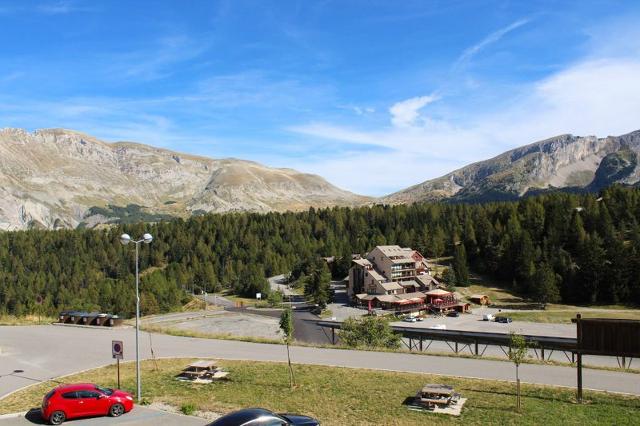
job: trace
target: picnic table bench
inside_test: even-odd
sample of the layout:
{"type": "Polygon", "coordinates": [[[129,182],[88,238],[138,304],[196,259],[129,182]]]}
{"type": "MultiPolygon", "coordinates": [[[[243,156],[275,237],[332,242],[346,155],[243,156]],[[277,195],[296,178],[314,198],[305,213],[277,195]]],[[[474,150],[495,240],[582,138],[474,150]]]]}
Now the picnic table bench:
{"type": "Polygon", "coordinates": [[[227,377],[229,373],[217,367],[215,361],[209,360],[200,360],[193,363],[188,366],[178,375],[177,379],[187,379],[193,381],[207,381],[211,380],[211,381],[223,379],[227,377]]]}

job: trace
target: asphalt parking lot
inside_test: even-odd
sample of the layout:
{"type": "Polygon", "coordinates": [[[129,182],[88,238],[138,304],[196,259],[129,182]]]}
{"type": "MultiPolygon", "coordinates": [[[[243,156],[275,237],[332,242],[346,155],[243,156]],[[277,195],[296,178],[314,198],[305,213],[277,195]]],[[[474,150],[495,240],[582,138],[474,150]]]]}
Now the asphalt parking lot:
{"type": "Polygon", "coordinates": [[[427,328],[437,325],[443,324],[448,329],[481,332],[504,333],[508,333],[512,331],[520,334],[576,338],[576,330],[575,325],[571,324],[539,323],[534,322],[516,321],[507,324],[499,323],[492,321],[483,321],[483,315],[490,313],[496,315],[501,315],[508,316],[509,312],[505,311],[500,312],[495,308],[479,307],[467,314],[462,314],[458,317],[436,316],[428,316],[422,322],[411,323],[400,321],[392,323],[394,325],[421,328],[427,328]]]}
{"type": "MultiPolygon", "coordinates": [[[[188,426],[201,426],[207,424],[206,420],[195,417],[169,413],[162,411],[145,407],[136,406],[132,411],[117,418],[109,417],[98,417],[82,419],[68,420],[64,425],[77,426],[129,425],[144,426],[154,426],[158,425],[169,426],[179,426],[183,425],[188,426]]],[[[39,425],[47,424],[42,419],[40,415],[39,409],[33,409],[24,415],[16,416],[0,416],[0,426],[16,426],[39,425]]]]}

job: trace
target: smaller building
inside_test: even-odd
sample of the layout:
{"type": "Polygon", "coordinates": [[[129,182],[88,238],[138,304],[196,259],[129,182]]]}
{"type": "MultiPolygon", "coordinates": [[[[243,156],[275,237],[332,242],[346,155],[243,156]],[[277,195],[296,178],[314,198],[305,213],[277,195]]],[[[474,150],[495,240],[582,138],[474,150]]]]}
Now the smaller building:
{"type": "Polygon", "coordinates": [[[426,297],[426,303],[429,304],[432,310],[441,312],[450,310],[455,309],[456,305],[458,305],[458,301],[453,293],[442,289],[435,289],[425,293],[426,297]]]}
{"type": "Polygon", "coordinates": [[[469,299],[472,303],[479,305],[488,305],[490,302],[489,297],[486,295],[480,294],[477,294],[470,296],[469,299]]]}

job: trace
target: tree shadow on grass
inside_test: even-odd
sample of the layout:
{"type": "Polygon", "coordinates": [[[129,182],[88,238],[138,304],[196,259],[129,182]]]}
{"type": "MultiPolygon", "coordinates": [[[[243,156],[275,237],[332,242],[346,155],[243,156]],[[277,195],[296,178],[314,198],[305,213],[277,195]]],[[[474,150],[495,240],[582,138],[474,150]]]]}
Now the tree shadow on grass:
{"type": "MultiPolygon", "coordinates": [[[[548,396],[540,394],[535,391],[521,391],[521,397],[523,398],[556,403],[574,405],[576,402],[575,398],[568,395],[548,395],[548,396]]],[[[638,406],[637,401],[633,400],[625,401],[627,400],[614,400],[608,401],[604,400],[594,401],[587,401],[585,398],[585,406],[587,403],[592,404],[605,405],[623,407],[634,407],[638,406]]],[[[461,389],[474,393],[480,393],[505,396],[510,397],[515,399],[517,397],[514,384],[514,392],[506,391],[483,390],[479,389],[461,389]]]]}

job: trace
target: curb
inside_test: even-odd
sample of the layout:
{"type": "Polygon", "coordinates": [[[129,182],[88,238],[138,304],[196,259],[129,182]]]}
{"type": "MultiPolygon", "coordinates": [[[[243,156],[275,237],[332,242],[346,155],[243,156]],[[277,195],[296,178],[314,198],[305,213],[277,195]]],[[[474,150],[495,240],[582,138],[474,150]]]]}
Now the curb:
{"type": "Polygon", "coordinates": [[[12,413],[0,415],[0,420],[13,418],[24,417],[28,412],[29,411],[24,411],[26,412],[12,413]]]}
{"type": "Polygon", "coordinates": [[[103,326],[86,325],[78,324],[71,324],[54,322],[54,323],[49,324],[53,326],[66,327],[84,328],[96,330],[116,330],[128,328],[132,328],[134,326],[123,325],[115,327],[103,326]]]}

